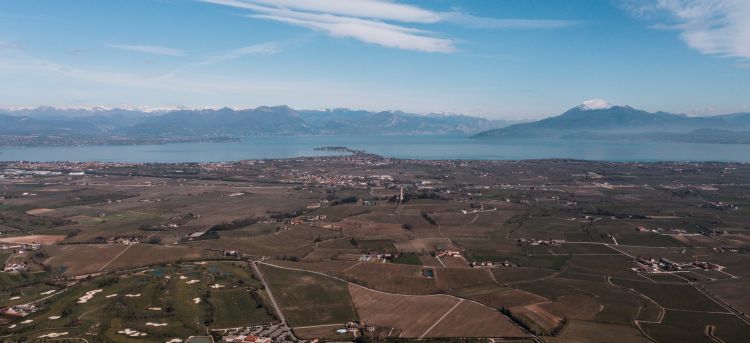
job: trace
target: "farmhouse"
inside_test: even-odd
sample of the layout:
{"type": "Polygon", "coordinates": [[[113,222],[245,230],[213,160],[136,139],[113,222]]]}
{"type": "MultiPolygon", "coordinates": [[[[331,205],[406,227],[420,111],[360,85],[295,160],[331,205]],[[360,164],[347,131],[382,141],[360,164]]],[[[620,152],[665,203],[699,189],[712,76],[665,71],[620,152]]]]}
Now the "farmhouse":
{"type": "Polygon", "coordinates": [[[240,343],[271,343],[273,339],[254,335],[229,335],[223,337],[222,340],[223,342],[240,343]]]}
{"type": "Polygon", "coordinates": [[[457,250],[453,249],[446,249],[438,252],[437,255],[439,257],[459,257],[461,256],[461,252],[457,250]]]}
{"type": "Polygon", "coordinates": [[[11,263],[4,266],[3,271],[6,272],[16,272],[27,271],[29,267],[25,264],[24,264],[11,263]]]}
{"type": "Polygon", "coordinates": [[[22,318],[39,311],[39,308],[32,304],[24,304],[12,306],[2,310],[2,314],[7,316],[14,317],[18,317],[22,318]]]}

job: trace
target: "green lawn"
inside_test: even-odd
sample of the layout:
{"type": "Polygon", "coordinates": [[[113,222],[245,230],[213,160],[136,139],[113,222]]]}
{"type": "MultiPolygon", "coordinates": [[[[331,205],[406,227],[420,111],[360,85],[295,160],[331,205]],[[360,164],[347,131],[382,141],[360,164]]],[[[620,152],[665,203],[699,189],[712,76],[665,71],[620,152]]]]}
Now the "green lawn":
{"type": "Polygon", "coordinates": [[[393,263],[403,264],[414,265],[422,265],[422,263],[420,259],[419,260],[419,256],[413,253],[404,253],[393,259],[393,263]]]}
{"type": "Polygon", "coordinates": [[[275,321],[268,311],[255,301],[249,289],[245,288],[236,288],[232,289],[224,289],[212,290],[210,293],[210,302],[214,310],[214,317],[211,326],[215,328],[226,328],[267,323],[275,321]]]}

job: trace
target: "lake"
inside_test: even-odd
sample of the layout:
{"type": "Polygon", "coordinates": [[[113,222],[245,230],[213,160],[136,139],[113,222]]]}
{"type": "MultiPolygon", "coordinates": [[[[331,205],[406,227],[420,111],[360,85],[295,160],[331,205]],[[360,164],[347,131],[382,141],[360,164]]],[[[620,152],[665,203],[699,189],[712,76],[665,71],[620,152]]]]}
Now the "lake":
{"type": "Polygon", "coordinates": [[[0,159],[6,161],[24,160],[29,161],[95,161],[118,162],[208,162],[231,161],[247,159],[266,159],[330,155],[338,153],[313,150],[318,147],[329,146],[344,146],[394,158],[425,159],[463,159],[508,160],[560,158],[604,161],[723,161],[750,162],[750,145],[655,142],[552,141],[536,140],[501,141],[479,140],[464,136],[426,135],[363,136],[302,136],[280,137],[250,137],[238,142],[201,143],[186,143],[155,145],[122,145],[55,147],[0,147],[0,159]]]}

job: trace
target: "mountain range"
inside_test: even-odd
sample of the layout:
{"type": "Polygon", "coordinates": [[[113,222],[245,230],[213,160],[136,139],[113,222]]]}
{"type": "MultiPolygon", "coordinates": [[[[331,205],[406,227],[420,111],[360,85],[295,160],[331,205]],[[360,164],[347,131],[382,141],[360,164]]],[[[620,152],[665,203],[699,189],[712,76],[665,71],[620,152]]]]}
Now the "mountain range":
{"type": "Polygon", "coordinates": [[[598,100],[596,107],[585,104],[572,108],[560,115],[536,121],[516,124],[501,128],[488,130],[474,135],[475,138],[500,140],[505,139],[547,139],[580,140],[634,141],[643,140],[714,143],[750,143],[750,113],[739,113],[699,117],[663,112],[649,112],[626,106],[613,106],[598,100]]]}
{"type": "Polygon", "coordinates": [[[739,113],[699,117],[663,112],[650,112],[626,106],[613,106],[602,100],[590,100],[559,115],[532,122],[515,122],[452,114],[415,114],[398,111],[371,111],[344,109],[318,110],[296,110],[286,106],[264,106],[253,109],[122,109],[118,108],[64,109],[51,107],[0,110],[0,145],[70,145],[93,144],[135,144],[237,139],[250,136],[326,135],[467,134],[478,139],[495,140],[514,139],[640,141],[646,140],[659,141],[750,144],[750,113],[739,113]]]}
{"type": "Polygon", "coordinates": [[[143,142],[226,139],[238,139],[249,136],[369,134],[374,135],[407,134],[472,134],[509,125],[513,121],[495,120],[464,115],[444,114],[415,114],[398,111],[384,111],[378,112],[344,109],[320,110],[296,110],[287,106],[263,107],[238,110],[228,108],[212,109],[145,110],[96,108],[88,109],[64,109],[49,107],[22,109],[0,110],[0,144],[8,145],[31,144],[80,144],[122,142],[127,144],[143,142]]]}

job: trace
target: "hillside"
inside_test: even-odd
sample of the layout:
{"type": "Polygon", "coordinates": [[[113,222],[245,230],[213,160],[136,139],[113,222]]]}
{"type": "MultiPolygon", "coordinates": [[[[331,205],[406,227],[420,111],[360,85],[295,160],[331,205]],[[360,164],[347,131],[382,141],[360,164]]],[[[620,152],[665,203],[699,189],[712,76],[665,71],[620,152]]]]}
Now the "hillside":
{"type": "Polygon", "coordinates": [[[529,139],[604,140],[636,140],[641,139],[692,142],[746,143],[750,137],[750,113],[740,113],[707,117],[694,117],[664,112],[649,112],[626,106],[611,106],[589,107],[584,104],[569,110],[560,115],[533,122],[523,123],[486,131],[477,134],[473,137],[487,139],[529,139]]]}
{"type": "Polygon", "coordinates": [[[326,135],[359,134],[381,135],[402,134],[470,134],[506,126],[512,122],[460,115],[426,114],[414,114],[397,111],[372,112],[359,110],[339,109],[321,111],[317,110],[296,110],[286,106],[264,107],[237,110],[228,108],[215,109],[143,110],[94,108],[90,109],[59,109],[51,107],[0,111],[0,145],[57,144],[105,144],[111,142],[121,142],[125,144],[132,144],[145,141],[150,142],[184,140],[238,139],[250,136],[326,135]]]}

